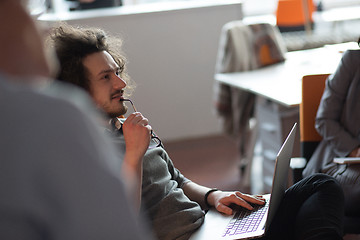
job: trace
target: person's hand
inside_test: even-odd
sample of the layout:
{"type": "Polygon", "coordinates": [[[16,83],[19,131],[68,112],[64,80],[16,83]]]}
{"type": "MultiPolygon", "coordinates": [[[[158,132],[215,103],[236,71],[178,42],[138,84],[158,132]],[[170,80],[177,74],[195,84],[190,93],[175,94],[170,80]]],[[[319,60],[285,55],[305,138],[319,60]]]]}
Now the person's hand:
{"type": "Polygon", "coordinates": [[[264,205],[265,204],[265,200],[262,196],[258,195],[254,195],[244,194],[240,192],[236,191],[235,192],[225,191],[226,192],[220,191],[217,191],[210,193],[208,197],[208,203],[216,208],[217,211],[226,214],[230,215],[233,214],[233,209],[229,206],[234,204],[243,207],[247,209],[252,210],[253,208],[250,204],[264,205]]]}
{"type": "Polygon", "coordinates": [[[354,149],[349,155],[349,157],[360,157],[360,147],[358,147],[354,149]]]}
{"type": "MultiPolygon", "coordinates": [[[[122,127],[125,140],[127,161],[133,161],[134,159],[138,161],[142,158],[149,146],[150,141],[151,137],[151,133],[152,127],[148,124],[148,120],[139,112],[135,112],[130,115],[124,122],[122,127]]],[[[138,163],[130,163],[133,165],[138,163]]]]}

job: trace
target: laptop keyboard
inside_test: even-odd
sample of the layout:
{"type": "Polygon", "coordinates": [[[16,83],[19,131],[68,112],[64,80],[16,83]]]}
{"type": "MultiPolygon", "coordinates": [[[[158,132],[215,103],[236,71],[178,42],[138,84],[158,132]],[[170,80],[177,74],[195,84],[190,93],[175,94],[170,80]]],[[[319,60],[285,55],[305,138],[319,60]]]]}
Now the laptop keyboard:
{"type": "Polygon", "coordinates": [[[265,205],[255,205],[253,210],[248,210],[244,209],[237,212],[231,220],[228,225],[223,235],[223,237],[246,233],[255,231],[258,227],[260,223],[267,211],[268,205],[269,207],[269,201],[266,201],[265,205]]]}

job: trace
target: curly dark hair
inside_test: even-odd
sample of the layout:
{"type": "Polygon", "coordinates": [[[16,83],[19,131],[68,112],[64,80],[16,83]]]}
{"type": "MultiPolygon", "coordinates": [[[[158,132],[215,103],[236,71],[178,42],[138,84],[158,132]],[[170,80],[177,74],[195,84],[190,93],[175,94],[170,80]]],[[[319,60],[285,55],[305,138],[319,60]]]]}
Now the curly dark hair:
{"type": "Polygon", "coordinates": [[[120,68],[120,77],[126,82],[127,86],[125,91],[126,95],[130,95],[135,86],[134,82],[131,81],[126,71],[126,60],[125,56],[121,51],[122,42],[120,38],[111,37],[102,30],[97,28],[83,27],[75,27],[61,22],[59,25],[52,28],[46,42],[47,46],[54,48],[56,54],[59,61],[60,68],[57,77],[58,80],[72,83],[84,89],[89,92],[90,90],[88,75],[88,72],[83,64],[83,59],[90,54],[103,51],[107,51],[113,58],[120,68]]]}

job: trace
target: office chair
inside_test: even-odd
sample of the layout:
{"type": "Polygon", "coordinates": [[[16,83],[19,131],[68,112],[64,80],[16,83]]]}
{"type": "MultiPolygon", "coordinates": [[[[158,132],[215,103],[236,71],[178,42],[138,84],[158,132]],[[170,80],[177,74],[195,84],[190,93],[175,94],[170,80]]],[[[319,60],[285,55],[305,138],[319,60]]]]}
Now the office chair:
{"type": "Polygon", "coordinates": [[[315,118],[317,111],[324,89],[326,80],[329,74],[321,74],[317,75],[305,75],[302,80],[302,99],[300,105],[299,112],[300,124],[300,152],[301,158],[299,159],[296,158],[291,160],[291,165],[293,176],[293,182],[295,183],[302,179],[302,172],[322,138],[318,133],[315,127],[315,118]]]}
{"type": "MultiPolygon", "coordinates": [[[[303,77],[302,82],[302,100],[300,106],[299,114],[300,118],[300,150],[302,158],[305,159],[303,166],[297,166],[292,168],[293,172],[293,177],[294,183],[302,179],[302,171],[305,167],[322,138],[317,132],[315,128],[315,119],[318,107],[320,103],[321,99],[325,86],[325,82],[329,74],[320,74],[316,75],[307,75],[303,77]]],[[[347,233],[360,234],[360,218],[349,217],[345,216],[345,227],[344,232],[347,233]]]]}
{"type": "Polygon", "coordinates": [[[303,77],[302,82],[302,100],[300,106],[300,136],[301,152],[302,156],[308,161],[318,145],[322,138],[318,133],[315,128],[315,119],[318,107],[320,103],[321,99],[325,86],[325,82],[329,74],[321,74],[319,75],[307,75],[303,77]]]}
{"type": "MultiPolygon", "coordinates": [[[[237,20],[226,23],[222,28],[219,42],[218,55],[216,61],[215,73],[225,73],[249,71],[280,62],[285,60],[286,47],[283,41],[280,33],[277,27],[268,23],[246,24],[242,20],[237,20]]],[[[255,116],[255,109],[256,95],[252,93],[221,83],[215,82],[214,88],[215,92],[215,108],[222,122],[224,132],[235,137],[238,144],[241,162],[240,169],[243,176],[242,182],[244,186],[250,187],[250,179],[251,167],[257,134],[257,126],[255,116]]]]}

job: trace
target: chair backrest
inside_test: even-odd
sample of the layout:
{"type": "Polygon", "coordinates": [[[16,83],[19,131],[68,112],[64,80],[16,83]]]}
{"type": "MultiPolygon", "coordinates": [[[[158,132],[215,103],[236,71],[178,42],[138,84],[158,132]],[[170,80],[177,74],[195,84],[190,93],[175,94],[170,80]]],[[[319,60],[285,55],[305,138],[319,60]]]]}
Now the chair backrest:
{"type": "Polygon", "coordinates": [[[319,74],[317,75],[307,75],[303,77],[302,82],[302,100],[300,106],[300,110],[299,114],[300,118],[300,133],[301,155],[308,161],[322,138],[318,133],[315,128],[315,119],[317,111],[325,86],[325,82],[329,74],[319,74]]]}
{"type": "Polygon", "coordinates": [[[246,24],[240,20],[235,20],[227,23],[222,27],[219,44],[215,70],[216,73],[222,73],[248,71],[253,70],[268,65],[280,62],[285,60],[286,46],[278,28],[278,27],[268,23],[246,24]]]}

